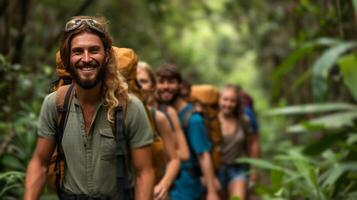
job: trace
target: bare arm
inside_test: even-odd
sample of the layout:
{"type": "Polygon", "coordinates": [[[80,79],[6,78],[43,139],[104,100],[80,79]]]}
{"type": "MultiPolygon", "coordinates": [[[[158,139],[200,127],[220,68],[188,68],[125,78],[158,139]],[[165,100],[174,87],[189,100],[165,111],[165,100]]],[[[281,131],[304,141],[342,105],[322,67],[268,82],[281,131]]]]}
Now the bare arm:
{"type": "Polygon", "coordinates": [[[207,187],[207,198],[210,199],[219,199],[216,186],[215,185],[215,177],[212,163],[211,158],[209,152],[205,152],[203,153],[198,155],[200,165],[202,173],[203,173],[203,178],[205,179],[207,187]]]}
{"type": "Polygon", "coordinates": [[[249,156],[253,158],[259,158],[260,154],[260,144],[258,135],[253,133],[254,134],[250,134],[249,139],[249,156]]]}
{"type": "Polygon", "coordinates": [[[168,193],[168,191],[178,173],[180,161],[176,153],[175,145],[172,144],[176,144],[176,139],[173,133],[168,120],[164,114],[158,111],[156,115],[156,124],[160,125],[158,126],[157,126],[159,134],[163,140],[166,155],[167,155],[168,160],[165,173],[163,178],[160,181],[155,187],[154,192],[154,198],[157,199],[167,199],[168,193]]]}
{"type": "Polygon", "coordinates": [[[248,116],[244,116],[242,123],[243,123],[243,128],[246,133],[247,139],[247,145],[248,143],[247,150],[248,156],[254,158],[258,158],[260,155],[260,148],[259,137],[258,133],[254,132],[252,128],[250,128],[251,124],[251,120],[248,116]]]}
{"type": "Polygon", "coordinates": [[[40,194],[45,184],[47,176],[48,165],[55,146],[55,141],[47,138],[38,137],[37,142],[36,148],[32,158],[29,163],[27,168],[26,175],[24,200],[35,200],[39,199],[40,194]]]}
{"type": "MultiPolygon", "coordinates": [[[[251,133],[249,137],[249,152],[249,157],[255,158],[259,158],[260,156],[260,143],[258,134],[254,133],[251,133]]],[[[252,168],[252,173],[250,177],[251,181],[256,182],[259,178],[258,174],[256,170],[257,169],[252,168]]]]}
{"type": "Polygon", "coordinates": [[[135,199],[140,200],[149,200],[153,199],[153,194],[154,176],[154,172],[152,164],[152,156],[151,147],[152,146],[148,145],[143,147],[134,149],[131,151],[132,161],[135,171],[136,175],[135,188],[135,199]]]}
{"type": "Polygon", "coordinates": [[[178,115],[174,108],[170,107],[168,107],[168,113],[171,119],[175,130],[175,134],[177,141],[177,153],[180,159],[183,160],[188,160],[190,154],[186,138],[180,125],[178,115]]]}

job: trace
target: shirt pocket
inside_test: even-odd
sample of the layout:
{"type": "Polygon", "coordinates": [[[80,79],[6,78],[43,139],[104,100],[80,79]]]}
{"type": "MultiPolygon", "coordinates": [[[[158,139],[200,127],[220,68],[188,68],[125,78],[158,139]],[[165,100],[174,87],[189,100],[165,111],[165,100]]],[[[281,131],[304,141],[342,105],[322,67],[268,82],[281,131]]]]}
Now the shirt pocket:
{"type": "Polygon", "coordinates": [[[109,128],[105,129],[102,129],[99,131],[100,135],[100,156],[101,160],[110,160],[115,159],[116,155],[116,150],[117,152],[116,145],[116,141],[114,135],[113,130],[109,128]]]}

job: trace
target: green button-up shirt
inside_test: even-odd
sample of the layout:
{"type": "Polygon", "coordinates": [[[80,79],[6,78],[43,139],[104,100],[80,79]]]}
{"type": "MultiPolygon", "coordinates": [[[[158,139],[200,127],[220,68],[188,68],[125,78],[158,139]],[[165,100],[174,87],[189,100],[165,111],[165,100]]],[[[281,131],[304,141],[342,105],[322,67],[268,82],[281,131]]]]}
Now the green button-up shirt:
{"type": "MultiPolygon", "coordinates": [[[[112,199],[116,199],[117,186],[116,181],[116,170],[117,166],[116,149],[116,144],[112,127],[107,118],[107,110],[102,103],[98,104],[93,119],[92,125],[87,136],[85,133],[84,118],[78,100],[74,97],[70,107],[70,110],[62,141],[62,145],[66,160],[65,178],[64,187],[65,191],[76,194],[83,194],[96,195],[100,194],[109,195],[112,199]]],[[[125,118],[126,135],[128,136],[131,149],[138,148],[152,143],[153,134],[146,115],[144,107],[141,101],[133,95],[129,95],[129,101],[125,118]]],[[[39,121],[38,136],[54,139],[56,120],[56,92],[48,95],[45,99],[42,106],[39,121]]],[[[131,180],[133,180],[134,176],[132,165],[128,173],[131,180]]]]}

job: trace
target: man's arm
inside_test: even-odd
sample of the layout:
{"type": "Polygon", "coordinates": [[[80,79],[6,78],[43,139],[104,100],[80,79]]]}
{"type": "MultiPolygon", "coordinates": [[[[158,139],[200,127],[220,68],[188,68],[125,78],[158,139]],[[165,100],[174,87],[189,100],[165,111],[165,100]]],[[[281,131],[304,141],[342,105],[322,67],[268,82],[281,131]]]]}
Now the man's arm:
{"type": "Polygon", "coordinates": [[[217,194],[217,189],[215,185],[215,177],[212,162],[209,152],[205,152],[203,153],[198,155],[200,165],[203,176],[206,182],[207,190],[207,199],[219,199],[218,192],[217,194]]]}
{"type": "Polygon", "coordinates": [[[135,199],[140,200],[145,200],[145,199],[149,200],[153,199],[154,174],[154,172],[152,164],[152,157],[151,146],[149,145],[145,145],[147,146],[132,149],[131,153],[132,161],[135,171],[136,176],[135,185],[135,199]]]}
{"type": "Polygon", "coordinates": [[[173,124],[176,138],[177,144],[177,148],[176,152],[180,159],[184,161],[189,159],[190,154],[186,138],[180,125],[179,119],[176,111],[171,106],[167,106],[167,111],[173,124]]]}
{"type": "Polygon", "coordinates": [[[165,172],[159,183],[155,185],[154,192],[154,199],[167,199],[168,193],[169,190],[179,171],[180,161],[176,153],[176,149],[174,144],[176,144],[176,139],[174,134],[171,128],[168,120],[162,112],[158,111],[156,114],[156,124],[158,124],[157,129],[159,134],[162,139],[164,146],[164,150],[167,157],[165,172]]]}
{"type": "Polygon", "coordinates": [[[48,165],[55,146],[55,142],[54,140],[41,137],[38,137],[37,142],[36,148],[32,158],[29,163],[27,168],[26,175],[24,200],[35,200],[39,199],[40,194],[45,184],[47,176],[48,165]]]}
{"type": "Polygon", "coordinates": [[[206,183],[207,191],[207,199],[212,200],[220,199],[219,198],[217,190],[218,189],[215,184],[215,178],[213,166],[210,153],[211,146],[211,142],[209,140],[207,130],[203,118],[198,114],[193,113],[188,122],[188,132],[187,134],[189,143],[196,155],[197,155],[199,164],[203,175],[203,177],[206,183]]]}

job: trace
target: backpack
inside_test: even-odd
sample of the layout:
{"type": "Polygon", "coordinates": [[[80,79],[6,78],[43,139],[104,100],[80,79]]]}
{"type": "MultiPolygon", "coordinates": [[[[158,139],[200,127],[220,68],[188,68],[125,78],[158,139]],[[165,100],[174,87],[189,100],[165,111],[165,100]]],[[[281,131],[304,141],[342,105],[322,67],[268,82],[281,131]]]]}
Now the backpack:
{"type": "MultiPolygon", "coordinates": [[[[126,48],[120,48],[113,46],[114,55],[116,59],[117,65],[121,74],[125,78],[128,85],[128,87],[129,93],[133,93],[135,95],[144,103],[144,101],[140,88],[140,86],[136,79],[136,74],[137,68],[138,58],[134,51],[132,49],[126,48]]],[[[148,110],[147,113],[149,117],[150,115],[149,114],[148,110]]]]}
{"type": "Polygon", "coordinates": [[[183,124],[185,130],[188,126],[189,119],[193,113],[199,113],[203,116],[208,133],[208,137],[212,144],[212,148],[210,153],[211,155],[213,166],[216,171],[219,169],[221,163],[220,148],[223,139],[220,125],[218,117],[218,111],[219,113],[218,105],[219,93],[216,87],[212,85],[194,85],[191,87],[190,102],[194,105],[192,110],[187,111],[184,117],[183,124]],[[198,105],[201,109],[196,109],[198,105]]]}
{"type": "Polygon", "coordinates": [[[155,118],[155,113],[153,110],[149,110],[144,100],[140,87],[139,83],[137,82],[136,75],[138,58],[132,49],[113,47],[114,53],[115,58],[116,56],[117,65],[121,74],[125,77],[126,81],[128,84],[128,88],[129,92],[135,95],[142,101],[145,106],[145,110],[151,125],[151,127],[154,133],[154,140],[151,146],[153,156],[152,159],[155,175],[155,180],[157,184],[162,177],[164,173],[166,164],[165,160],[166,160],[165,156],[164,147],[163,141],[159,135],[155,118]]]}

